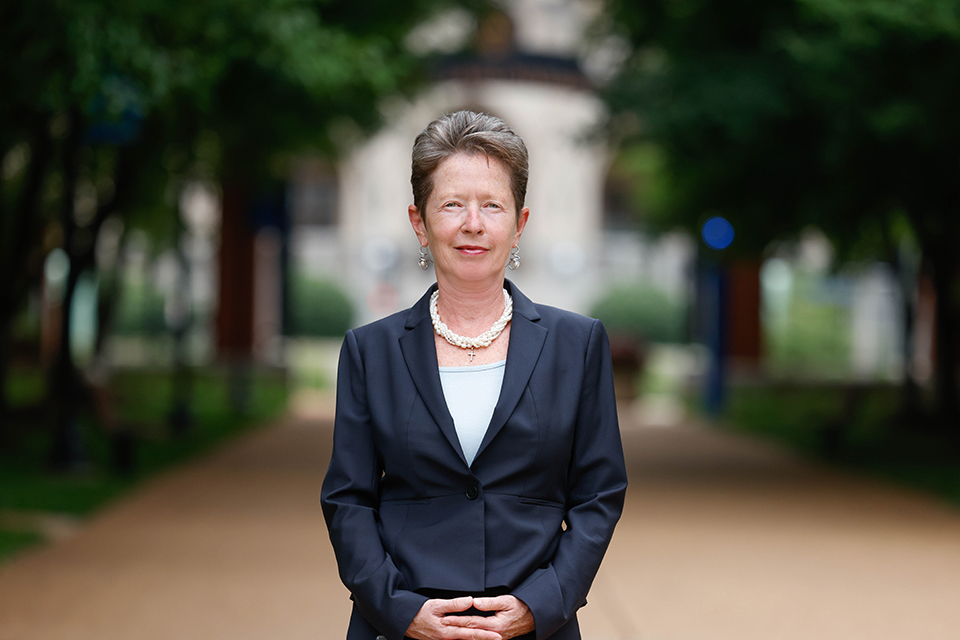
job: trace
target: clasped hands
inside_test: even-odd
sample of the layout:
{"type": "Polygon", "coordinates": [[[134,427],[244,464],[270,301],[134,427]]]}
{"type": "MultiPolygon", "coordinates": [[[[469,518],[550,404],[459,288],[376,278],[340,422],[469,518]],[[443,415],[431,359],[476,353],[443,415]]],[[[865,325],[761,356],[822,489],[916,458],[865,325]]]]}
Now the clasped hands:
{"type": "Polygon", "coordinates": [[[507,640],[533,631],[535,627],[533,615],[525,603],[510,594],[496,597],[475,597],[468,596],[451,599],[432,599],[425,602],[404,635],[419,640],[507,640]],[[466,611],[472,607],[481,611],[491,611],[496,613],[490,616],[468,615],[448,615],[466,611]]]}

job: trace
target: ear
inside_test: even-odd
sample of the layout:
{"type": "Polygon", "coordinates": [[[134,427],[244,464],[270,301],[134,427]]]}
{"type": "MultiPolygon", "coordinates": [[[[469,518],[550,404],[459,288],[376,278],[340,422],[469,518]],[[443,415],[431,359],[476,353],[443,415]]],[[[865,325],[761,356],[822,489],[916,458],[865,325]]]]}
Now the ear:
{"type": "Polygon", "coordinates": [[[420,242],[421,246],[428,246],[428,239],[425,222],[423,218],[415,205],[409,205],[408,210],[408,214],[409,220],[420,242]]]}
{"type": "Polygon", "coordinates": [[[520,212],[520,214],[518,218],[517,229],[515,237],[514,246],[518,243],[529,217],[530,211],[528,207],[524,207],[520,212]]]}

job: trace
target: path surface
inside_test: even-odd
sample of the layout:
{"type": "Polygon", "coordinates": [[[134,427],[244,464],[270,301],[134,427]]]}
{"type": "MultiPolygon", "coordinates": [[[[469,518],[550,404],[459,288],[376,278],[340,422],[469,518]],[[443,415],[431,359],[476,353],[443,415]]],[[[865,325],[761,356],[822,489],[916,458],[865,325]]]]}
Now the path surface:
{"type": "MultiPolygon", "coordinates": [[[[960,636],[960,511],[916,494],[804,464],[779,451],[751,441],[692,426],[643,427],[626,414],[623,426],[631,483],[624,517],[581,617],[585,640],[905,640],[954,640],[960,636]]],[[[342,638],[349,609],[347,594],[340,585],[318,505],[319,488],[329,449],[331,431],[325,415],[290,417],[207,458],[159,478],[128,499],[109,508],[68,539],[26,554],[0,568],[0,640],[321,640],[342,638]]]]}

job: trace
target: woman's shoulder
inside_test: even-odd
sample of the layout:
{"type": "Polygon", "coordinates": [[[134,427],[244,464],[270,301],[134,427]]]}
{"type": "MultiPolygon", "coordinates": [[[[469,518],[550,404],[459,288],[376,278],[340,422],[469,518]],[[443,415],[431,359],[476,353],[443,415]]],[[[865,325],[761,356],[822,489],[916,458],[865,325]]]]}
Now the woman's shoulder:
{"type": "Polygon", "coordinates": [[[429,312],[428,307],[430,294],[436,285],[434,285],[415,303],[411,306],[369,323],[353,329],[349,332],[358,342],[367,341],[375,341],[384,339],[395,340],[409,329],[411,329],[422,321],[429,321],[429,312]]]}
{"type": "Polygon", "coordinates": [[[561,328],[567,330],[577,330],[589,333],[598,327],[602,328],[602,324],[596,319],[560,308],[535,302],[519,291],[513,283],[508,281],[508,285],[514,296],[514,313],[522,315],[546,328],[561,328]]]}
{"type": "Polygon", "coordinates": [[[405,309],[350,330],[358,341],[366,341],[382,339],[387,339],[398,336],[403,332],[410,309],[405,309]]]}
{"type": "Polygon", "coordinates": [[[536,325],[547,330],[554,340],[561,340],[569,345],[576,344],[588,345],[606,334],[602,324],[599,320],[560,308],[535,302],[523,294],[513,283],[508,280],[507,284],[514,297],[514,319],[519,314],[536,325]]]}
{"type": "Polygon", "coordinates": [[[547,305],[535,303],[534,306],[539,314],[541,324],[550,329],[555,329],[571,333],[588,335],[594,331],[603,329],[602,323],[597,319],[571,311],[547,305]]]}

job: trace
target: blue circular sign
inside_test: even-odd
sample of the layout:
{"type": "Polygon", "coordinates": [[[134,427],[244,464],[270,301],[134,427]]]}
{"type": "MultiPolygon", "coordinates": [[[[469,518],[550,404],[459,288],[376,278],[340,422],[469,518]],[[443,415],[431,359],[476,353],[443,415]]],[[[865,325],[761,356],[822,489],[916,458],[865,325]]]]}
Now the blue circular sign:
{"type": "Polygon", "coordinates": [[[714,249],[720,250],[724,249],[730,245],[734,238],[734,230],[729,221],[722,217],[717,216],[711,218],[705,222],[701,230],[701,234],[704,241],[707,245],[714,249]]]}

